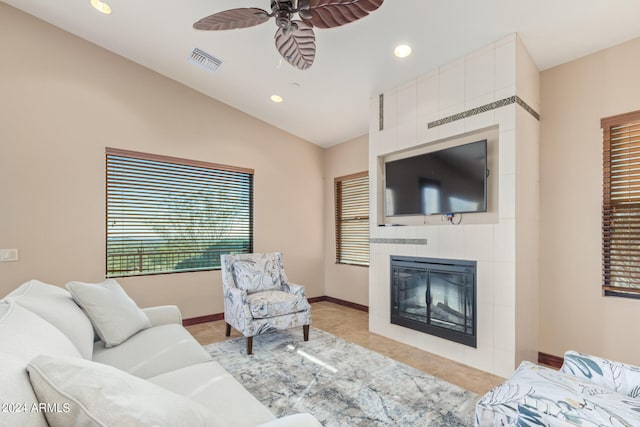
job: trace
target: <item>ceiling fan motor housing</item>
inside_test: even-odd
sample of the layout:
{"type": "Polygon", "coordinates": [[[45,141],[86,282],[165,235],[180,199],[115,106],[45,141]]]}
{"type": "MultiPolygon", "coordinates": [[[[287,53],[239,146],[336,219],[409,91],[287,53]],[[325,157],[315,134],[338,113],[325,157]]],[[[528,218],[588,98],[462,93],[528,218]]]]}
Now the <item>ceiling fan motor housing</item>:
{"type": "Polygon", "coordinates": [[[293,2],[289,0],[281,1],[274,0],[271,4],[272,12],[273,16],[275,17],[276,25],[281,28],[286,29],[290,27],[291,18],[294,10],[293,2]]]}

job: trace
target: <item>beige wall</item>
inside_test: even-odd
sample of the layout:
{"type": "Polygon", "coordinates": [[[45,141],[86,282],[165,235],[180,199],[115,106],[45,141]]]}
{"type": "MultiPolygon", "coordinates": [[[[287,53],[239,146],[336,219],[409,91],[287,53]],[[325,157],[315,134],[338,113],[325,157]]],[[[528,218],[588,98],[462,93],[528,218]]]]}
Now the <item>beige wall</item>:
{"type": "Polygon", "coordinates": [[[332,147],[325,150],[324,176],[324,190],[325,244],[325,291],[328,296],[363,305],[368,305],[368,267],[354,266],[336,263],[334,179],[343,176],[368,170],[368,134],[332,147]]]}
{"type": "Polygon", "coordinates": [[[602,168],[601,164],[602,138],[600,118],[640,109],[640,38],[543,72],[541,76],[541,161],[540,310],[540,351],[561,356],[565,350],[573,349],[640,365],[640,342],[635,334],[636,321],[640,312],[640,301],[636,300],[601,296],[601,240],[600,236],[602,168]]]}
{"type": "MultiPolygon", "coordinates": [[[[19,248],[20,261],[0,263],[0,297],[28,279],[35,278],[59,285],[71,280],[100,281],[104,279],[105,237],[105,193],[104,150],[107,146],[233,165],[255,169],[255,251],[284,251],[285,266],[291,281],[305,285],[309,297],[324,295],[323,232],[323,150],[98,47],[0,3],[0,248],[19,248]]],[[[223,312],[220,271],[123,278],[121,283],[139,305],[178,304],[186,318],[223,312]]]]}

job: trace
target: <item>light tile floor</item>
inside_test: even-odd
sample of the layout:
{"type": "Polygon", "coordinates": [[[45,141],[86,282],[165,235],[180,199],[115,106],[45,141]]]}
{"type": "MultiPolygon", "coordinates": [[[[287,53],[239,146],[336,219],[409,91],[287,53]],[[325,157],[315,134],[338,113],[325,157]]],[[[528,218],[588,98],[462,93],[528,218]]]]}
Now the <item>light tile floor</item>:
{"type": "MultiPolygon", "coordinates": [[[[368,331],[368,314],[364,312],[328,302],[313,303],[312,326],[387,356],[478,394],[482,395],[497,385],[505,380],[494,375],[418,349],[368,331]]],[[[225,340],[225,322],[221,320],[186,327],[191,334],[203,345],[225,340]]],[[[242,335],[232,329],[231,339],[242,335]]],[[[300,334],[302,340],[302,328],[300,334]]]]}

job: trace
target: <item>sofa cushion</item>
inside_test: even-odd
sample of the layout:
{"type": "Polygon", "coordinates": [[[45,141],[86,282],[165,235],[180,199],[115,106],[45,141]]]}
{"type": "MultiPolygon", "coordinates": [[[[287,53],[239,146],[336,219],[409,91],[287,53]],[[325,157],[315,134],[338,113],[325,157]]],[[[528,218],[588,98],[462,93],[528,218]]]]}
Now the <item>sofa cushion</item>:
{"type": "Polygon", "coordinates": [[[253,319],[260,319],[267,318],[289,314],[309,309],[309,305],[306,298],[296,295],[281,291],[265,291],[251,294],[247,296],[246,300],[252,315],[253,319]]]}
{"type": "Polygon", "coordinates": [[[54,410],[44,412],[51,427],[81,425],[116,426],[226,426],[214,413],[202,405],[112,367],[83,359],[42,355],[35,358],[27,366],[31,383],[39,401],[54,405],[54,410]]]}
{"type": "Polygon", "coordinates": [[[97,342],[94,347],[94,353],[93,360],[102,363],[116,367],[141,378],[147,378],[190,365],[208,361],[212,358],[193,337],[181,325],[169,324],[146,329],[133,336],[126,341],[116,347],[106,348],[103,342],[97,342]]]}
{"type": "Polygon", "coordinates": [[[24,361],[25,363],[40,354],[47,354],[78,357],[82,357],[75,345],[59,330],[41,317],[19,305],[14,301],[10,299],[0,302],[0,351],[24,361]]]}
{"type": "Polygon", "coordinates": [[[213,411],[228,424],[238,427],[253,427],[259,424],[267,422],[275,418],[273,414],[252,395],[218,363],[214,361],[189,366],[157,376],[148,379],[149,381],[176,393],[187,397],[206,406],[213,411]]]}
{"type": "Polygon", "coordinates": [[[151,326],[149,319],[130,297],[126,293],[115,280],[109,279],[104,282],[95,284],[78,282],[70,282],[66,286],[73,298],[88,316],[97,334],[107,347],[118,345],[136,333],[151,326]]]}
{"type": "Polygon", "coordinates": [[[256,259],[248,260],[239,260],[233,263],[233,268],[234,280],[237,287],[249,293],[281,289],[281,284],[280,271],[274,258],[268,254],[262,257],[256,256],[256,259]]]}
{"type": "Polygon", "coordinates": [[[0,425],[5,426],[38,427],[46,427],[47,423],[43,412],[37,410],[38,406],[38,401],[34,393],[30,383],[26,368],[28,362],[6,354],[0,353],[0,401],[3,405],[0,411],[0,425]]]}
{"type": "Polygon", "coordinates": [[[91,359],[94,339],[94,331],[90,321],[77,304],[73,300],[70,293],[65,289],[36,280],[29,280],[12,292],[4,299],[11,299],[18,304],[40,316],[64,333],[74,344],[84,358],[91,359]]]}

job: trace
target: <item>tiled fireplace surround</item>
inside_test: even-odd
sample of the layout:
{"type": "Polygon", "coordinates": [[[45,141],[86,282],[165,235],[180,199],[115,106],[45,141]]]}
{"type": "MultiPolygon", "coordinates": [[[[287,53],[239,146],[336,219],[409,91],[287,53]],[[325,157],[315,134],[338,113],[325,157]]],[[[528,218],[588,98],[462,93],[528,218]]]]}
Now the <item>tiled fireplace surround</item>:
{"type": "Polygon", "coordinates": [[[371,259],[369,273],[369,325],[371,331],[450,359],[505,377],[510,375],[522,360],[537,361],[538,343],[538,321],[539,105],[539,73],[521,40],[514,34],[374,98],[370,104],[369,163],[370,187],[371,259]],[[428,151],[463,142],[485,138],[489,139],[488,213],[463,215],[461,225],[450,225],[437,216],[385,218],[383,211],[384,159],[388,156],[400,157],[418,151],[428,151]],[[472,348],[390,323],[390,255],[476,260],[477,264],[477,327],[478,331],[477,348],[472,348]],[[382,227],[386,223],[401,223],[405,226],[382,227]]]}

